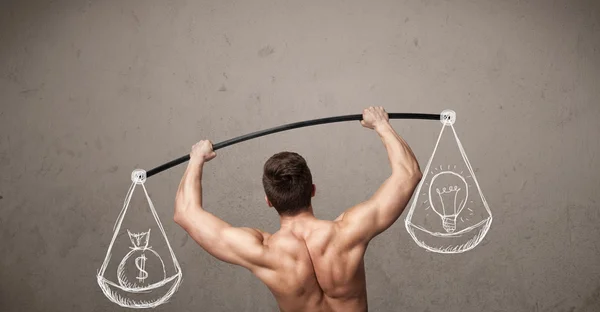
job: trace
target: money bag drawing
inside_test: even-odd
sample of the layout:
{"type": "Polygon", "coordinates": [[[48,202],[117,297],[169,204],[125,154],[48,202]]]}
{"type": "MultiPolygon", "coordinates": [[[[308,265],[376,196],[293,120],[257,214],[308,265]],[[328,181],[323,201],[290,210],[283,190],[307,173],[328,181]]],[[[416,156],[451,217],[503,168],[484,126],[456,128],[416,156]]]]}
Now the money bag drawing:
{"type": "Polygon", "coordinates": [[[132,184],[126,196],[123,208],[120,213],[115,224],[113,236],[108,248],[105,259],[97,275],[98,284],[107,298],[120,306],[132,308],[152,308],[164,303],[177,291],[182,279],[181,269],[164,231],[153,204],[144,185],[146,178],[145,171],[137,170],[132,173],[132,184]],[[134,191],[139,184],[143,191],[147,205],[136,210],[130,206],[134,191]],[[126,227],[126,232],[120,229],[126,227]]]}
{"type": "Polygon", "coordinates": [[[150,229],[146,232],[132,234],[128,229],[127,231],[133,245],[132,249],[123,259],[119,265],[117,271],[118,282],[122,287],[133,288],[140,288],[160,282],[166,278],[165,266],[163,261],[159,254],[153,250],[151,246],[148,246],[149,242],[150,229]],[[154,274],[151,277],[146,269],[150,267],[150,264],[157,265],[162,274],[154,274]],[[127,269],[133,267],[136,269],[130,270],[127,269]]]}
{"type": "Polygon", "coordinates": [[[460,253],[471,249],[478,245],[487,233],[492,221],[492,216],[487,202],[484,197],[468,159],[454,127],[456,116],[455,111],[446,110],[441,113],[442,128],[431,156],[424,171],[421,181],[417,187],[405,221],[407,231],[418,245],[430,251],[441,253],[460,253]]]}

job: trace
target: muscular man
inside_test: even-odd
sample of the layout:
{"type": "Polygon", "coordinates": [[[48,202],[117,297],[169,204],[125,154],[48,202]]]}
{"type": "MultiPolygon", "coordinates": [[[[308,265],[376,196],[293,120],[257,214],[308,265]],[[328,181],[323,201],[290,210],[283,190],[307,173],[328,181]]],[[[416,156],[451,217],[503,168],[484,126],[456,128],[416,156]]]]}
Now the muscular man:
{"type": "Polygon", "coordinates": [[[347,210],[333,221],[316,219],[310,199],[316,194],[310,171],[304,158],[296,153],[286,152],[275,154],[264,165],[263,183],[267,206],[275,208],[280,217],[280,229],[273,235],[257,229],[234,227],[205,210],[202,201],[201,179],[203,164],[216,157],[210,141],[203,140],[193,146],[188,167],[179,186],[175,202],[174,220],[207,252],[220,260],[245,267],[260,279],[270,289],[277,301],[281,311],[342,311],[347,312],[368,310],[363,256],[370,240],[391,226],[401,215],[422,175],[417,161],[409,146],[394,130],[389,123],[388,115],[382,107],[370,107],[363,111],[362,126],[377,131],[387,150],[392,171],[390,176],[370,199],[347,210]]]}

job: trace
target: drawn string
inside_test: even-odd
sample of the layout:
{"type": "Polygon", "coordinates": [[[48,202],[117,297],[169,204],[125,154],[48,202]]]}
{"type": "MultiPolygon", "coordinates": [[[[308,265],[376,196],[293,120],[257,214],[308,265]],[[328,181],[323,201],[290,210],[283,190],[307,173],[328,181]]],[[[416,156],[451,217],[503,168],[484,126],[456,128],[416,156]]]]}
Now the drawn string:
{"type": "MultiPolygon", "coordinates": [[[[124,216],[127,210],[135,188],[136,182],[134,181],[131,185],[126,195],[124,202],[123,207],[118,216],[113,227],[113,236],[109,245],[108,251],[112,250],[112,248],[118,234],[116,230],[120,228],[124,216]]],[[[111,255],[110,252],[107,252],[105,259],[97,275],[99,276],[103,276],[107,266],[110,260],[111,255]]]]}

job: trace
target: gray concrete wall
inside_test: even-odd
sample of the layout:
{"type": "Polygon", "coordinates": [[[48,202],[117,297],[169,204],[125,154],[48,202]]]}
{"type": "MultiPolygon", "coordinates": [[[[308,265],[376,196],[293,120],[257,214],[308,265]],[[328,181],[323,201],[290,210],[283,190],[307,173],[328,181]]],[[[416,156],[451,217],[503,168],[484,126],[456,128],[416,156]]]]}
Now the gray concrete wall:
{"type": "MultiPolygon", "coordinates": [[[[600,5],[593,1],[64,1],[3,1],[0,11],[0,311],[116,311],[120,309],[104,297],[94,278],[104,256],[134,168],[148,169],[189,152],[191,145],[200,139],[223,140],[281,124],[315,118],[360,113],[365,106],[382,105],[390,112],[438,112],[447,107],[458,112],[457,129],[495,218],[486,239],[475,249],[459,255],[440,255],[423,250],[413,242],[400,221],[370,244],[366,257],[369,303],[371,311],[600,311],[600,156],[600,5]]],[[[332,219],[345,209],[371,196],[390,171],[385,150],[376,134],[353,122],[289,131],[234,145],[218,152],[219,156],[204,167],[205,207],[232,224],[278,230],[277,214],[265,206],[260,176],[263,162],[277,151],[294,150],[307,158],[318,190],[313,202],[317,216],[332,219]]],[[[173,200],[184,166],[180,166],[150,179],[146,184],[184,273],[183,285],[170,301],[156,311],[276,311],[276,304],[268,289],[244,269],[217,262],[201,249],[172,221],[173,200]]],[[[392,121],[394,128],[407,140],[425,167],[441,124],[428,121],[392,121]]]]}

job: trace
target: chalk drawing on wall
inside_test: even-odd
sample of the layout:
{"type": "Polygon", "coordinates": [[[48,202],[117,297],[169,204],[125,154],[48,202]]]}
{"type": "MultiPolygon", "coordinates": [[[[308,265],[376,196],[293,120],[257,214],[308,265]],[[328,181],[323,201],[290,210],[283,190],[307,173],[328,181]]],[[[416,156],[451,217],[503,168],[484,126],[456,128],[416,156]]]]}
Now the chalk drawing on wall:
{"type": "Polygon", "coordinates": [[[492,216],[490,210],[481,190],[473,169],[468,159],[454,127],[456,116],[455,112],[450,110],[444,110],[441,115],[442,128],[431,156],[423,173],[423,178],[417,187],[405,220],[405,225],[408,232],[418,245],[430,251],[440,253],[460,253],[471,249],[478,245],[485,236],[492,222],[492,216]]]}
{"type": "Polygon", "coordinates": [[[103,263],[97,274],[97,281],[105,296],[113,302],[121,306],[131,308],[152,308],[165,303],[177,291],[182,279],[181,269],[165,233],[164,229],[145,187],[146,175],[144,170],[135,170],[132,174],[132,183],[126,196],[123,207],[115,223],[113,235],[103,263]],[[116,242],[121,238],[125,238],[125,234],[120,232],[124,219],[127,214],[134,191],[139,184],[143,190],[151,215],[150,220],[155,222],[151,225],[158,229],[160,233],[154,235],[155,239],[151,237],[151,228],[138,232],[126,231],[129,240],[118,250],[116,242]],[[152,246],[152,242],[164,242],[164,251],[170,255],[169,260],[165,262],[158,251],[152,246]],[[119,261],[115,269],[111,261],[112,256],[116,256],[115,264],[119,261]],[[116,253],[120,252],[125,255],[119,259],[116,253]]]}
{"type": "Polygon", "coordinates": [[[167,279],[164,262],[158,253],[149,246],[149,242],[150,228],[147,232],[135,233],[131,233],[128,229],[127,231],[133,246],[128,254],[123,258],[118,267],[117,272],[118,281],[121,286],[132,289],[140,289],[167,279]],[[156,265],[160,274],[149,274],[151,265],[156,265]]]}

